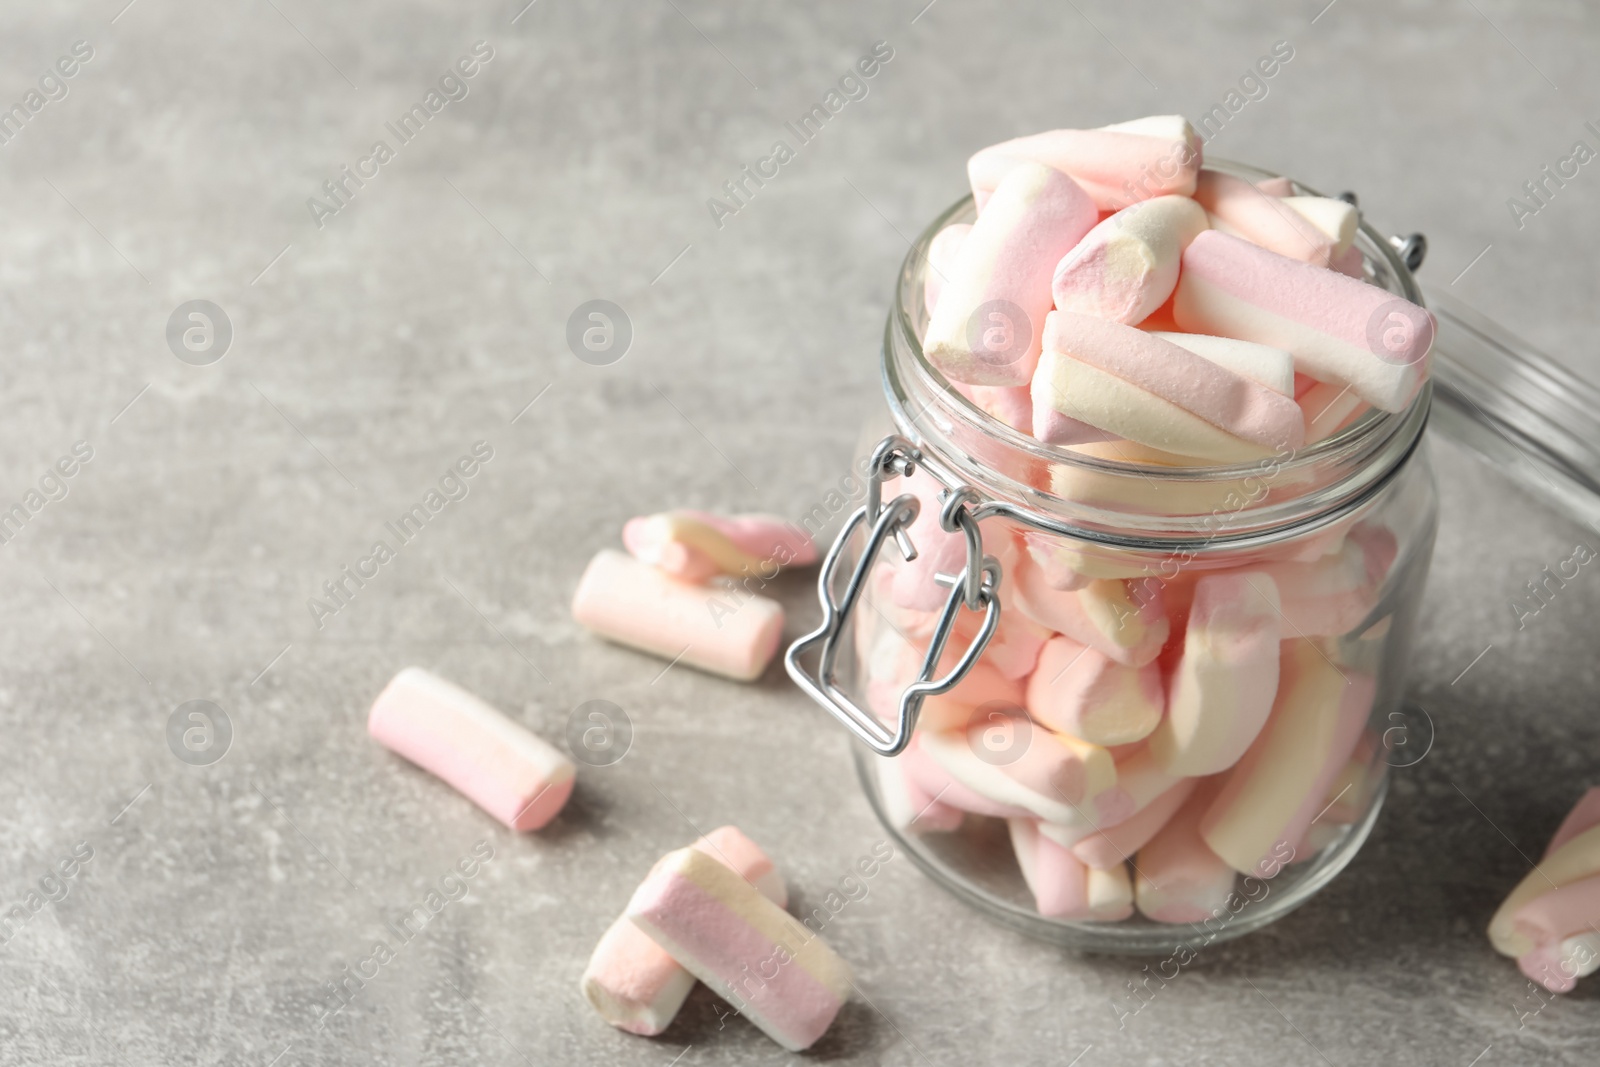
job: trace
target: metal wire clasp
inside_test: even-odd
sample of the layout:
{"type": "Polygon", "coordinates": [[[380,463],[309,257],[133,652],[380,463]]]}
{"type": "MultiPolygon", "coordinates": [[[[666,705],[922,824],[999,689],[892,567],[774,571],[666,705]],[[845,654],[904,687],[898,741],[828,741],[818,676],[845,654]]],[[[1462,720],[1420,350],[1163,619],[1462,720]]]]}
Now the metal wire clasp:
{"type": "Polygon", "coordinates": [[[1002,572],[997,560],[983,555],[981,534],[971,508],[980,500],[977,492],[930,463],[907,439],[893,434],[879,443],[873,454],[866,503],[849,517],[822,563],[817,589],[824,617],[817,629],[793,643],[785,655],[785,667],[794,681],[879,755],[896,756],[910,741],[924,698],[954,689],[978,660],[997,628],[1001,606],[997,592],[1002,572]],[[964,571],[958,576],[936,576],[952,586],[936,625],[916,679],[902,691],[893,730],[838,687],[835,675],[840,641],[884,543],[892,538],[906,561],[915,560],[918,551],[907,530],[921,510],[917,497],[906,493],[883,505],[883,484],[891,478],[911,475],[920,466],[947,488],[941,495],[940,525],[945,531],[963,533],[967,550],[964,571]],[[959,660],[944,677],[935,679],[935,673],[961,608],[984,612],[983,624],[959,660]],[[868,526],[863,550],[840,597],[834,597],[835,578],[843,552],[859,528],[868,526]],[[801,659],[820,645],[815,672],[808,672],[801,659]]]}

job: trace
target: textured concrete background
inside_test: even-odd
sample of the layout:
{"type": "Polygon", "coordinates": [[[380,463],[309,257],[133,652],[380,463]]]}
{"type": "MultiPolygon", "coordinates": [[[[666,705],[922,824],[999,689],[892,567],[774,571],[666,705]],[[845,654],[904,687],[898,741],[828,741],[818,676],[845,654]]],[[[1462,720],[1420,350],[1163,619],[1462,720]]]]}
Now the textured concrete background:
{"type": "MultiPolygon", "coordinates": [[[[1378,224],[1431,236],[1430,275],[1573,364],[1600,375],[1594,345],[1600,164],[1589,164],[1519,228],[1505,202],[1600,119],[1600,19],[1582,2],[1147,3],[718,5],[701,0],[342,3],[102,0],[0,8],[0,102],[19,100],[80,39],[94,55],[0,152],[0,270],[6,353],[0,361],[0,508],[20,501],[81,440],[94,455],[0,552],[0,910],[22,903],[75,847],[93,857],[0,948],[0,1064],[744,1064],[788,1057],[701,989],[661,1040],[635,1039],[602,1026],[574,990],[587,953],[653,858],[717,824],[735,821],[773,852],[801,905],[816,903],[882,835],[854,784],[844,734],[774,671],[742,688],[601,644],[571,624],[565,606],[583,563],[632,514],[681,504],[802,515],[835,484],[877,395],[876,347],[893,275],[910,235],[962,191],[964,157],[984,143],[1022,132],[1178,110],[1196,121],[1278,40],[1295,56],[1208,149],[1360,194],[1378,224]],[[440,670],[555,740],[582,701],[613,700],[632,717],[633,749],[614,767],[583,769],[575,799],[552,828],[520,839],[363,736],[365,709],[387,677],[411,662],[440,670]],[[449,508],[320,630],[306,605],[480,439],[494,456],[449,508]],[[879,39],[894,59],[738,213],[715,227],[704,202],[770,145],[879,39]],[[494,851],[481,873],[330,1022],[327,988],[481,840],[494,851]],[[567,316],[590,298],[623,306],[635,337],[620,363],[585,366],[566,347],[567,316]],[[225,358],[201,368],[178,361],[164,337],[173,309],[194,298],[219,304],[235,331],[225,358]],[[221,705],[235,732],[225,758],[207,767],[180,763],[165,738],[175,708],[197,698],[221,705]],[[402,147],[384,129],[480,39],[494,52],[469,89],[402,147]],[[382,137],[397,154],[319,230],[305,201],[382,137]]],[[[1400,773],[1372,842],[1322,896],[1263,934],[1210,950],[1118,1028],[1138,962],[1077,958],[986,924],[897,858],[828,929],[865,991],[812,1055],[836,1063],[1324,1064],[1589,1064],[1600,1029],[1600,979],[1544,1007],[1481,930],[1600,761],[1593,626],[1600,579],[1586,570],[1520,632],[1510,604],[1525,582],[1597,537],[1526,500],[1509,480],[1438,443],[1445,520],[1412,687],[1438,734],[1426,760],[1400,773]]],[[[815,616],[807,575],[781,583],[795,634],[815,616]]]]}

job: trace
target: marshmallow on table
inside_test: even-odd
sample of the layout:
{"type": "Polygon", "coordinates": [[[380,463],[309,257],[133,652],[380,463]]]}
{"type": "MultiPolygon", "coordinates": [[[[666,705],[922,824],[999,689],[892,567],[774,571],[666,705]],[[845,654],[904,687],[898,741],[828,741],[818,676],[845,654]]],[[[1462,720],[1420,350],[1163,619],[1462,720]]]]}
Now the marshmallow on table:
{"type": "Polygon", "coordinates": [[[476,696],[424,669],[412,667],[400,671],[377,697],[369,713],[368,732],[378,742],[445,781],[512,830],[529,831],[545,826],[562,809],[574,787],[575,765],[559,751],[476,696]]]}
{"type": "Polygon", "coordinates": [[[1139,323],[1167,301],[1176,287],[1182,251],[1207,224],[1205,212],[1189,197],[1168,195],[1140,202],[1117,212],[1095,226],[1056,266],[1052,286],[1056,308],[1131,325],[1139,323]]]}
{"type": "Polygon", "coordinates": [[[1131,590],[1128,584],[1118,579],[1095,579],[1076,591],[1055,589],[1044,583],[1036,567],[1019,567],[1008,605],[1040,625],[1090,648],[1117,662],[1140,667],[1154,660],[1170,634],[1170,624],[1164,613],[1159,584],[1144,583],[1131,590]]]}
{"type": "Polygon", "coordinates": [[[762,674],[777,648],[785,619],[780,603],[754,594],[739,595],[718,586],[686,583],[626,554],[609,549],[600,551],[587,566],[573,598],[572,615],[581,625],[617,643],[738,680],[753,680],[762,674]]]}
{"type": "Polygon", "coordinates": [[[944,282],[953,270],[961,248],[972,226],[964,223],[950,224],[938,232],[930,242],[926,253],[927,265],[924,281],[924,299],[926,312],[931,316],[937,304],[944,282]]]}
{"type": "Polygon", "coordinates": [[[1600,968],[1600,933],[1586,932],[1538,948],[1518,958],[1519,968],[1526,977],[1541,984],[1550,992],[1566,993],[1575,988],[1577,978],[1588,976],[1600,968]]]}
{"type": "Polygon", "coordinates": [[[968,160],[968,175],[979,209],[987,212],[987,202],[1004,177],[1020,163],[1030,160],[1045,164],[1073,177],[1093,199],[1097,210],[1114,211],[1136,202],[1165,194],[1191,195],[1201,160],[1200,139],[1187,121],[1179,115],[1149,117],[1090,130],[1061,129],[1017,138],[981,149],[968,160]]]}
{"type": "Polygon", "coordinates": [[[1066,636],[1056,636],[1046,643],[1026,689],[1026,705],[1031,717],[1051,728],[1093,744],[1105,746],[1126,744],[1148,737],[1162,719],[1164,697],[1161,673],[1154,661],[1137,668],[1119,662],[1066,636]]]}
{"type": "Polygon", "coordinates": [[[1270,714],[1279,683],[1280,641],[1284,630],[1276,583],[1261,571],[1230,571],[1203,575],[1196,581],[1181,655],[1171,680],[1165,715],[1150,737],[1150,752],[1168,773],[1189,776],[1211,775],[1236,764],[1255,739],[1270,714]]]}
{"type": "Polygon", "coordinates": [[[1143,809],[1119,824],[1100,829],[1073,846],[1073,853],[1090,868],[1109,869],[1118,866],[1135,854],[1161,830],[1191,795],[1198,779],[1184,779],[1164,792],[1143,809]]]}
{"type": "Polygon", "coordinates": [[[1203,167],[1199,174],[1193,198],[1212,219],[1214,225],[1275,253],[1326,268],[1334,250],[1335,240],[1285,200],[1262,191],[1247,181],[1203,167]]]}
{"type": "Polygon", "coordinates": [[[1380,288],[1330,270],[1297,261],[1213,230],[1199,234],[1185,251],[1173,309],[1178,326],[1187,331],[1231,336],[1291,351],[1297,370],[1321,381],[1349,385],[1360,397],[1386,411],[1401,411],[1421,389],[1436,328],[1429,312],[1380,288]]]}
{"type": "Polygon", "coordinates": [[[1209,780],[1198,786],[1188,802],[1138,851],[1135,861],[1135,895],[1139,912],[1153,921],[1168,923],[1196,923],[1225,912],[1236,878],[1235,870],[1215,854],[1200,835],[1200,821],[1215,794],[1215,780],[1209,780]]]}
{"type": "Polygon", "coordinates": [[[1097,214],[1087,195],[1066,174],[1038,163],[1023,162],[1007,174],[961,246],[959,254],[943,284],[923,342],[926,357],[947,379],[972,385],[1017,386],[1029,384],[1038,359],[1042,326],[1051,306],[1051,277],[1058,262],[1095,223],[1097,214]]]}
{"type": "Polygon", "coordinates": [[[1230,338],[1193,333],[1153,331],[1152,335],[1203,357],[1234,373],[1254,381],[1277,393],[1287,396],[1295,396],[1293,356],[1284,350],[1230,338]]]}
{"type": "Polygon", "coordinates": [[[1547,845],[1544,855],[1547,857],[1574,837],[1593,826],[1600,824],[1600,787],[1593,787],[1587,790],[1563,820],[1547,845]]]}
{"type": "Polygon", "coordinates": [[[927,794],[906,772],[904,763],[897,758],[880,758],[874,763],[879,785],[879,793],[887,819],[894,828],[911,833],[955,831],[963,822],[963,811],[927,794]]]}
{"type": "MultiPolygon", "coordinates": [[[[614,922],[599,941],[581,978],[579,987],[588,1001],[608,1024],[625,1031],[649,1037],[661,1033],[671,1023],[693,986],[695,978],[624,914],[614,922]]],[[[766,854],[734,826],[723,826],[702,837],[690,846],[725,864],[780,908],[787,905],[787,890],[766,854]]]]}
{"type": "Polygon", "coordinates": [[[1229,776],[1202,819],[1201,834],[1210,848],[1238,872],[1269,877],[1293,857],[1295,848],[1316,816],[1329,786],[1350,757],[1367,722],[1375,691],[1373,678],[1334,667],[1311,641],[1297,639],[1283,642],[1279,690],[1268,722],[1229,776]]]}
{"type": "Polygon", "coordinates": [[[1293,399],[1141,329],[1065,312],[1052,312],[1046,318],[1042,351],[1033,382],[1036,430],[1050,410],[1112,434],[1165,451],[1226,462],[1248,461],[1299,448],[1304,438],[1303,415],[1293,399]]]}
{"type": "Polygon", "coordinates": [[[820,938],[725,865],[694,848],[683,848],[664,857],[635,893],[627,908],[627,917],[685,968],[786,1049],[795,1052],[811,1046],[824,1034],[849,995],[853,980],[849,966],[820,938]]]}
{"type": "MultiPolygon", "coordinates": [[[[1564,820],[1552,838],[1540,862],[1516,887],[1496,912],[1489,926],[1490,939],[1496,949],[1506,955],[1522,957],[1540,947],[1545,939],[1535,935],[1540,927],[1517,921],[1522,913],[1541,896],[1600,876],[1600,787],[1587,791],[1564,820]]],[[[1589,917],[1595,926],[1600,926],[1600,913],[1589,917]]],[[[1562,932],[1577,935],[1581,928],[1562,932]]]]}
{"type": "Polygon", "coordinates": [[[815,545],[804,532],[782,518],[760,515],[726,517],[699,511],[680,510],[631,519],[624,527],[623,542],[633,556],[685,581],[702,582],[719,575],[754,575],[763,579],[772,577],[780,567],[815,563],[818,557],[815,545]]]}

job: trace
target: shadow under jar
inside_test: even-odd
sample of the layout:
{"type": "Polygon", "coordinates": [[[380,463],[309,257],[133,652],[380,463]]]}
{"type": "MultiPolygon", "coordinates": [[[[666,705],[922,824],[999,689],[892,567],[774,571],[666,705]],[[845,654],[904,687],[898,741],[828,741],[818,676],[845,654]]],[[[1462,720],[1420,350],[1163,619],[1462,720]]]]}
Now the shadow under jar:
{"type": "MultiPolygon", "coordinates": [[[[897,843],[941,886],[1006,926],[1080,950],[1151,955],[1240,936],[1270,923],[1309,899],[1350,861],[1372,828],[1387,788],[1384,730],[1398,720],[1408,655],[1437,525],[1437,494],[1422,442],[1432,391],[1430,383],[1399,413],[1370,410],[1330,436],[1300,449],[1233,466],[1160,466],[1117,459],[1118,449],[1048,446],[978,409],[929,364],[922,353],[928,244],[943,227],[976,218],[971,197],[956,203],[921,234],[902,265],[881,360],[888,418],[868,428],[857,460],[869,493],[830,551],[820,578],[824,622],[788,651],[789,674],[855,734],[858,775],[876,812],[897,843]],[[1019,865],[1019,847],[1041,865],[1088,858],[1087,893],[1110,899],[1115,920],[1044,914],[1019,865]],[[1207,743],[1194,742],[1195,692],[1207,667],[1207,743]],[[1141,845],[1136,819],[1157,823],[1174,809],[1167,842],[1141,845]],[[1185,861],[1185,836],[1219,846],[1185,861]],[[1175,716],[1169,703],[1180,689],[1188,715],[1175,716]],[[1115,905],[1130,890],[1140,908],[1115,905]]],[[[1389,243],[1364,224],[1356,239],[1368,281],[1421,305],[1417,283],[1389,243]]],[[[1256,181],[1268,172],[1214,161],[1207,165],[1256,181]]]]}

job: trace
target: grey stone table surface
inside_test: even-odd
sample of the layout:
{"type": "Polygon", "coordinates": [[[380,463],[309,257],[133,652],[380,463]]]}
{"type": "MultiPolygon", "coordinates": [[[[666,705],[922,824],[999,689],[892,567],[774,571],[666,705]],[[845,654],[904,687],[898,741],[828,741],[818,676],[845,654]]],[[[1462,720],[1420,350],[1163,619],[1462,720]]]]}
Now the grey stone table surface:
{"type": "MultiPolygon", "coordinates": [[[[566,606],[583,563],[634,514],[680,505],[804,515],[841,478],[862,421],[878,408],[877,337],[906,239],[962,191],[965,156],[1004,135],[1167,112],[1214,117],[1210,151],[1359,193],[1375,222],[1432,237],[1427,275],[1574,366],[1600,376],[1594,343],[1600,171],[1586,163],[1535,200],[1522,187],[1600,138],[1600,17],[1571,2],[1020,3],[716,4],[706,0],[393,2],[66,2],[0,6],[0,142],[1,508],[22,504],[29,521],[0,544],[0,911],[21,907],[0,948],[0,1064],[741,1064],[790,1058],[701,990],[660,1040],[635,1039],[601,1025],[574,989],[587,954],[650,861],[706,827],[736,822],[775,854],[800,905],[816,904],[883,835],[854,783],[845,736],[776,670],[742,687],[600,643],[571,623],[566,606]],[[382,683],[408,663],[437,669],[557,741],[576,705],[603,698],[627,710],[636,734],[622,763],[583,770],[571,805],[547,831],[518,837],[364,736],[364,713],[382,683]],[[493,453],[465,489],[335,614],[307,606],[479,442],[493,453]],[[474,849],[493,858],[331,1019],[328,989],[474,849]],[[625,308],[634,333],[625,359],[588,366],[568,350],[567,318],[592,298],[625,308]],[[187,700],[215,701],[232,725],[226,756],[204,767],[174,758],[167,723],[187,700]],[[788,132],[880,40],[893,54],[808,144],[788,132]],[[212,301],[232,326],[221,360],[221,333],[169,347],[167,322],[188,300],[212,301]],[[707,204],[782,139],[794,156],[731,213],[707,204]],[[1269,81],[1244,77],[1281,40],[1294,54],[1269,81]],[[421,101],[429,120],[403,138],[388,127],[421,101]]],[[[1429,757],[1399,773],[1373,839],[1325,893],[1266,932],[1210,950],[1130,1017],[1134,960],[1076,957],[989,925],[897,857],[829,930],[863,990],[811,1057],[844,1064],[1592,1064],[1600,1037],[1599,980],[1545,1006],[1483,938],[1484,922],[1583,786],[1600,779],[1594,616],[1600,581],[1587,570],[1521,630],[1512,605],[1528,580],[1597,537],[1521,493],[1518,479],[1436,442],[1445,517],[1411,687],[1437,729],[1429,757]]],[[[817,613],[805,575],[778,583],[795,634],[817,613]]]]}

